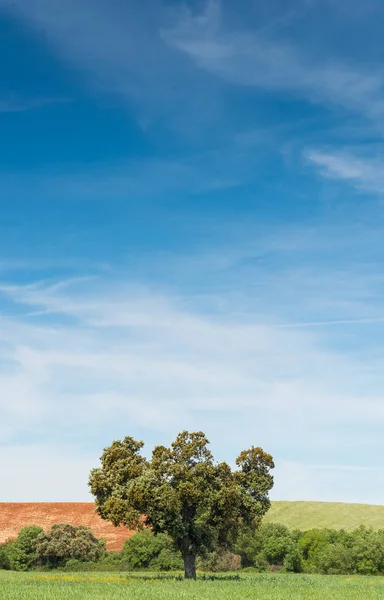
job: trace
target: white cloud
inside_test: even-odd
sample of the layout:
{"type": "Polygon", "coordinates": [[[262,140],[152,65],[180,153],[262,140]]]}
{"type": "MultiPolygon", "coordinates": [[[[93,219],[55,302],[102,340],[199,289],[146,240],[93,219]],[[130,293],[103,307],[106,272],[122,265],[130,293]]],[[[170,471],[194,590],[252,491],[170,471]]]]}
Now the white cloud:
{"type": "Polygon", "coordinates": [[[138,122],[144,130],[160,117],[166,116],[169,124],[175,129],[191,129],[190,120],[193,114],[194,127],[214,116],[216,111],[216,102],[211,94],[202,94],[198,76],[192,76],[185,70],[185,61],[167,48],[157,33],[164,11],[162,4],[156,0],[149,0],[145,3],[113,1],[107,4],[101,0],[11,0],[0,0],[0,4],[5,4],[11,15],[21,19],[39,36],[43,36],[56,54],[74,69],[81,72],[83,85],[102,94],[113,95],[128,103],[129,108],[135,107],[138,122]]]}
{"type": "Polygon", "coordinates": [[[368,117],[381,119],[384,115],[384,80],[380,71],[368,68],[362,70],[333,58],[318,60],[306,50],[283,40],[270,39],[257,31],[231,30],[222,25],[219,0],[209,0],[206,4],[206,12],[195,17],[190,10],[184,9],[173,27],[163,30],[162,34],[167,43],[188,56],[200,67],[232,83],[240,85],[295,93],[312,101],[338,105],[349,109],[356,110],[368,117]]]}
{"type": "Polygon", "coordinates": [[[306,152],[306,158],[318,167],[322,175],[329,178],[342,180],[347,182],[357,189],[360,190],[377,194],[382,194],[384,191],[384,176],[382,167],[383,161],[383,157],[375,155],[374,157],[362,158],[349,153],[340,153],[324,152],[316,150],[310,150],[306,152]]]}
{"type": "MultiPolygon", "coordinates": [[[[29,286],[1,284],[2,312],[0,323],[0,437],[9,460],[0,473],[9,488],[16,472],[15,500],[83,499],[87,472],[103,447],[116,437],[131,433],[152,443],[169,441],[180,428],[206,429],[219,457],[230,461],[243,446],[258,443],[278,457],[293,457],[291,461],[279,459],[275,494],[282,498],[341,499],[357,500],[360,488],[334,487],[335,462],[354,461],[357,454],[367,466],[373,458],[372,445],[382,450],[381,427],[384,417],[382,323],[383,278],[380,265],[355,264],[351,252],[373,239],[373,232],[350,231],[347,249],[343,230],[321,232],[308,226],[305,231],[265,232],[250,222],[236,224],[226,237],[228,248],[218,248],[210,255],[150,257],[159,280],[177,279],[185,284],[167,292],[126,284],[133,276],[101,280],[86,278],[56,283],[40,282],[29,286]],[[55,462],[63,473],[60,482],[52,474],[55,462]],[[92,457],[74,466],[76,455],[92,457]],[[44,470],[33,479],[33,464],[44,470]],[[53,480],[56,496],[48,495],[53,480]],[[331,465],[320,470],[316,463],[331,465]]],[[[166,113],[169,120],[186,113],[190,129],[207,116],[203,100],[216,80],[264,90],[282,91],[317,102],[337,105],[374,119],[383,119],[383,78],[376,70],[339,61],[320,61],[300,47],[266,33],[228,27],[222,22],[220,3],[212,2],[196,17],[185,7],[166,13],[173,25],[158,31],[165,18],[155,1],[150,24],[143,17],[140,3],[124,2],[119,12],[100,0],[0,0],[0,4],[28,23],[68,63],[85,74],[84,84],[120,96],[137,107],[142,121],[166,113]]],[[[256,178],[252,143],[263,144],[259,130],[256,136],[239,134],[234,143],[220,144],[220,152],[207,151],[194,157],[136,162],[73,177],[10,176],[10,191],[27,187],[30,197],[47,191],[50,198],[124,198],[139,206],[141,197],[220,190],[256,178]]],[[[325,176],[351,182],[356,188],[382,193],[384,184],[378,160],[355,157],[351,154],[311,150],[306,156],[325,176]]],[[[378,497],[371,478],[365,499],[378,497]]],[[[377,236],[376,252],[382,247],[382,231],[378,227],[377,236]]],[[[31,274],[29,262],[17,266],[31,274]]],[[[342,466],[344,480],[352,472],[342,466]]],[[[215,219],[215,236],[222,225],[215,219]]],[[[217,119],[216,104],[208,102],[217,119]]]]}
{"type": "MultiPolygon", "coordinates": [[[[98,281],[86,278],[72,281],[70,285],[41,283],[28,286],[3,285],[1,290],[14,304],[19,316],[3,316],[1,323],[0,390],[2,417],[2,443],[10,454],[18,439],[38,439],[40,448],[54,444],[58,452],[65,451],[70,439],[74,448],[92,445],[92,456],[113,439],[128,434],[144,437],[150,444],[170,440],[179,429],[206,429],[220,458],[231,460],[244,445],[260,444],[277,456],[293,451],[300,454],[311,445],[315,454],[329,460],[338,445],[343,449],[351,430],[357,426],[369,430],[384,420],[381,371],[370,373],[371,385],[365,386],[367,364],[353,355],[326,349],[313,331],[283,330],[252,313],[245,320],[232,314],[210,313],[188,309],[181,299],[111,281],[98,281]],[[329,431],[335,429],[340,433],[337,442],[331,439],[329,431]]],[[[84,498],[84,486],[79,485],[80,475],[71,484],[73,500],[84,498]]],[[[20,463],[20,476],[30,467],[28,459],[24,466],[20,463]]],[[[310,485],[302,494],[312,494],[310,485]]],[[[30,489],[29,498],[38,493],[30,489]]]]}
{"type": "MultiPolygon", "coordinates": [[[[100,1],[72,0],[1,0],[11,13],[23,19],[39,34],[43,33],[58,55],[84,73],[88,84],[98,89],[119,94],[130,103],[134,102],[143,127],[160,113],[166,114],[169,122],[185,128],[192,115],[195,128],[204,122],[217,118],[220,108],[216,89],[201,78],[201,71],[208,72],[234,84],[270,90],[286,91],[316,102],[341,106],[372,118],[382,120],[384,113],[384,80],[380,70],[369,65],[359,67],[332,56],[313,57],[309,48],[296,46],[289,41],[271,38],[274,22],[260,22],[260,29],[249,30],[247,22],[237,28],[224,25],[223,10],[219,0],[208,0],[203,11],[197,14],[188,9],[186,4],[166,8],[155,0],[140,5],[133,2],[106,4],[100,1]],[[198,69],[189,68],[186,58],[190,58],[198,69]]],[[[276,20],[288,21],[298,11],[294,9],[276,20]]]]}

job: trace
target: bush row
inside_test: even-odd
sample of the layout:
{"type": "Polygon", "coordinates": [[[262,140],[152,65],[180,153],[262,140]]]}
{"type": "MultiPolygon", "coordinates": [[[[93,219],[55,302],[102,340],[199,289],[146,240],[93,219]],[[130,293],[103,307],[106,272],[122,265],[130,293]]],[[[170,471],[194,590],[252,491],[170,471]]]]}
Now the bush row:
{"type": "MultiPolygon", "coordinates": [[[[328,574],[358,574],[367,575],[384,574],[384,530],[376,531],[363,527],[351,532],[322,529],[314,529],[306,532],[292,531],[279,524],[264,524],[254,531],[240,533],[234,553],[222,548],[198,560],[198,569],[205,571],[234,571],[242,568],[255,569],[259,571],[276,570],[328,574]]],[[[74,527],[70,525],[54,525],[48,533],[37,527],[25,527],[16,540],[0,546],[0,569],[24,570],[37,569],[59,569],[69,571],[129,571],[134,570],[171,571],[183,570],[181,555],[174,547],[171,540],[164,534],[154,535],[148,530],[141,531],[128,540],[121,552],[106,552],[105,541],[96,539],[90,530],[84,527],[74,527]]]]}
{"type": "Polygon", "coordinates": [[[384,530],[374,531],[363,526],[352,532],[342,530],[314,529],[306,532],[290,531],[284,526],[276,524],[265,524],[253,533],[246,533],[240,536],[237,546],[237,551],[241,557],[242,567],[252,567],[262,571],[275,568],[293,572],[301,572],[325,574],[351,574],[372,575],[384,573],[384,530]]]}

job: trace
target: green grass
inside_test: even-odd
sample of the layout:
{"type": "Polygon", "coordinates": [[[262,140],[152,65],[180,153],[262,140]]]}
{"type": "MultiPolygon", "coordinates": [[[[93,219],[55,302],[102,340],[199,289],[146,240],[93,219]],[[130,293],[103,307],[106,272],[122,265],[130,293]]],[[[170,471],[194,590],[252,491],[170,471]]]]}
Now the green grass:
{"type": "Polygon", "coordinates": [[[265,517],[266,522],[280,523],[291,529],[296,529],[305,530],[315,528],[326,528],[352,530],[362,525],[370,526],[374,529],[384,529],[384,506],[379,506],[359,504],[330,503],[322,502],[292,502],[283,501],[279,502],[273,502],[270,510],[265,517]]]}
{"type": "Polygon", "coordinates": [[[206,581],[200,580],[196,582],[171,580],[166,578],[149,580],[141,577],[123,574],[116,575],[80,573],[73,574],[17,573],[0,571],[0,600],[7,600],[144,600],[301,600],[382,600],[384,596],[384,578],[378,578],[269,574],[242,574],[239,581],[224,580],[206,581]]]}

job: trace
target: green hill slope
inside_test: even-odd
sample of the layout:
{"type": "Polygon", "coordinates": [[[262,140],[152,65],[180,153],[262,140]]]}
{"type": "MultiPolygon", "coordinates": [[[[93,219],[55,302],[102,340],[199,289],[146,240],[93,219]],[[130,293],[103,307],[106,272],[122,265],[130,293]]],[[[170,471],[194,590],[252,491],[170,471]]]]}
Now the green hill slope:
{"type": "Polygon", "coordinates": [[[353,530],[361,525],[365,525],[377,529],[384,529],[384,506],[357,504],[314,502],[305,501],[299,502],[277,501],[272,503],[272,507],[264,518],[265,522],[281,523],[291,529],[307,530],[313,528],[327,528],[353,530]]]}

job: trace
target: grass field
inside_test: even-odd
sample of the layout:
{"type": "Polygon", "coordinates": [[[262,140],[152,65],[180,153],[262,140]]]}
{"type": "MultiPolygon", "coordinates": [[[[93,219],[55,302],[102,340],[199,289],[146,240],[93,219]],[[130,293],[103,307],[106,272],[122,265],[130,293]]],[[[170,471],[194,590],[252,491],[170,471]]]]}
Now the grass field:
{"type": "Polygon", "coordinates": [[[384,529],[384,506],[357,504],[331,503],[320,502],[282,502],[273,502],[270,510],[265,517],[265,521],[284,524],[291,529],[296,529],[305,530],[313,528],[327,528],[351,530],[355,529],[361,525],[369,526],[375,529],[384,529]]]}
{"type": "Polygon", "coordinates": [[[384,599],[384,578],[378,578],[270,574],[242,575],[238,581],[225,580],[205,581],[200,579],[196,582],[171,580],[166,578],[149,580],[139,576],[96,574],[48,574],[0,572],[0,600],[130,600],[217,600],[374,600],[384,599]]]}

